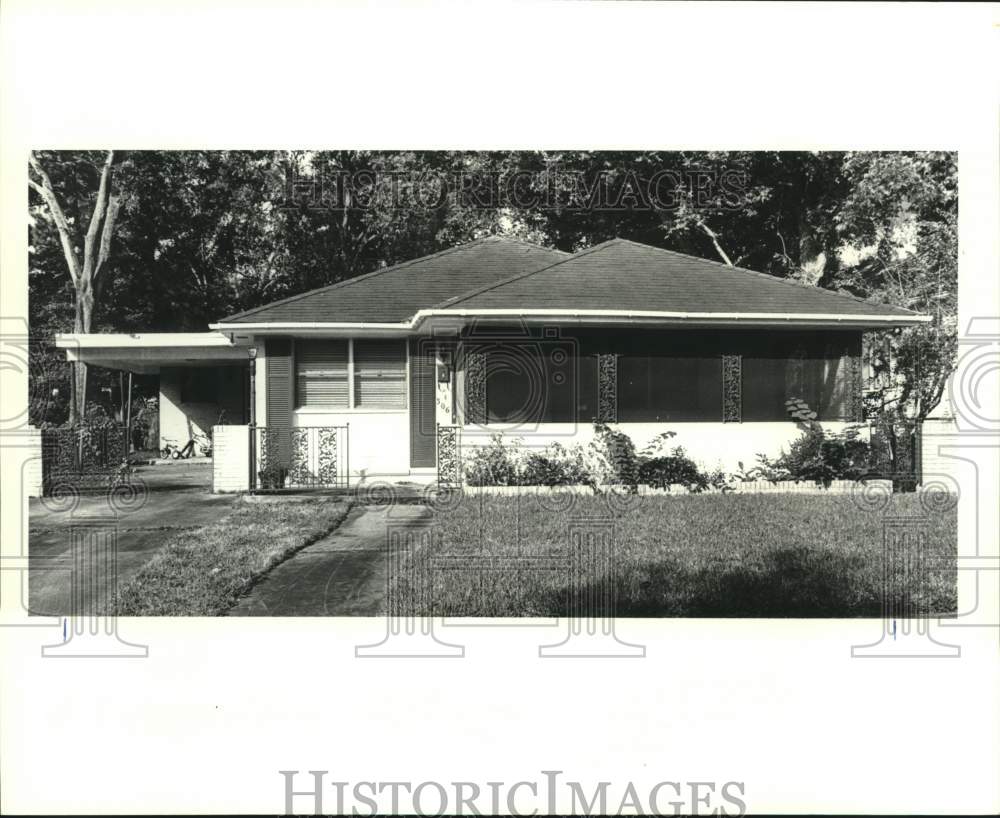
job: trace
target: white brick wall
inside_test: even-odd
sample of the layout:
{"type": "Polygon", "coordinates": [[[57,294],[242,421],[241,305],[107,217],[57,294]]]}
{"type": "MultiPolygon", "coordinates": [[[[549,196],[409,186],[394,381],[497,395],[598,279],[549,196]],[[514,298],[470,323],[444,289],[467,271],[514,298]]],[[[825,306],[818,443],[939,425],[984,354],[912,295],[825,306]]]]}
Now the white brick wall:
{"type": "Polygon", "coordinates": [[[954,419],[946,418],[927,419],[922,423],[921,444],[921,464],[922,480],[925,484],[939,482],[935,477],[949,478],[957,483],[964,479],[969,480],[969,475],[962,477],[963,471],[972,467],[962,461],[961,444],[968,444],[968,435],[960,432],[954,419]]]}
{"type": "Polygon", "coordinates": [[[25,457],[22,467],[22,484],[28,497],[42,497],[43,470],[42,461],[41,431],[33,426],[28,426],[28,444],[29,450],[25,457]]]}
{"type": "Polygon", "coordinates": [[[217,493],[249,491],[249,427],[244,425],[213,426],[213,491],[217,493]]]}

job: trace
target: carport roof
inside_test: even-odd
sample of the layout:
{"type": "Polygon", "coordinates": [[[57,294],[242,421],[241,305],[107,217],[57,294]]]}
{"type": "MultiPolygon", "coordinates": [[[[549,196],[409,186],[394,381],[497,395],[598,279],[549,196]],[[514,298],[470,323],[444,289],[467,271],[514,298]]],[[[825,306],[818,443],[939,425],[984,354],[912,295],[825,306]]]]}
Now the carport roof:
{"type": "Polygon", "coordinates": [[[56,334],[55,343],[57,348],[65,350],[69,361],[81,361],[85,363],[144,374],[154,373],[164,366],[192,366],[244,362],[248,360],[246,348],[236,345],[222,333],[212,331],[197,333],[164,333],[108,334],[100,333],[78,334],[56,334]]]}

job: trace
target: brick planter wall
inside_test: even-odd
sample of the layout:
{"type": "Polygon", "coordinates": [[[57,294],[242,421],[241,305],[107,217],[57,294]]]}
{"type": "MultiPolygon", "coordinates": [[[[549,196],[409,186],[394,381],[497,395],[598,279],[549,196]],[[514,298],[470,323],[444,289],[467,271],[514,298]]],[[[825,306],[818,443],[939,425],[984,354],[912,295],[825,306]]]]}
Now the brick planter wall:
{"type": "Polygon", "coordinates": [[[244,492],[249,490],[249,459],[250,455],[249,440],[249,427],[244,425],[213,426],[213,489],[214,493],[244,492]]]}

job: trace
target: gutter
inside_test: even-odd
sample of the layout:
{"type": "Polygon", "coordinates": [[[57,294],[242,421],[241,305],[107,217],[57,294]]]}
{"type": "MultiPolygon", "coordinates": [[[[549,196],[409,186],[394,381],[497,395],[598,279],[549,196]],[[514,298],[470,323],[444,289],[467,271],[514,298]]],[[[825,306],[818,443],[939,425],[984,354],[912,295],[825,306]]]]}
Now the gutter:
{"type": "Polygon", "coordinates": [[[550,320],[575,323],[614,322],[630,324],[655,323],[687,325],[746,326],[841,326],[855,328],[901,327],[929,323],[933,318],[928,315],[915,314],[911,316],[798,313],[712,313],[648,311],[532,309],[484,309],[474,310],[428,309],[418,311],[409,321],[394,323],[362,322],[282,322],[210,324],[210,329],[227,333],[275,333],[292,331],[311,332],[355,330],[359,331],[408,333],[416,330],[423,322],[437,318],[482,318],[505,317],[538,321],[550,320]]]}

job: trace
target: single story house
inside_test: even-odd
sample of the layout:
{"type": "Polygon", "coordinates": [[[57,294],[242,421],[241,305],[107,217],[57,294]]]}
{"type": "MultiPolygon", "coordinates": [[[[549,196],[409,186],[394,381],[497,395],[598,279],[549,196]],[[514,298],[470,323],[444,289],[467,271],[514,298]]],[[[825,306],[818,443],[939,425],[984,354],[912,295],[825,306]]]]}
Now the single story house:
{"type": "Polygon", "coordinates": [[[161,435],[186,441],[189,429],[207,432],[224,410],[227,446],[216,446],[216,460],[232,455],[236,471],[217,485],[237,489],[276,466],[285,485],[332,482],[351,476],[431,480],[455,459],[455,446],[482,445],[497,433],[519,438],[528,446],[585,441],[593,434],[594,420],[618,425],[640,446],[667,429],[697,462],[730,470],[754,463],[757,452],[775,455],[800,433],[785,407],[789,398],[805,401],[827,428],[839,428],[862,419],[862,333],[875,329],[909,326],[930,320],[929,316],[618,238],[572,254],[507,238],[490,237],[223,318],[206,333],[159,335],[65,335],[57,339],[70,358],[128,370],[161,373],[161,435]]]}

